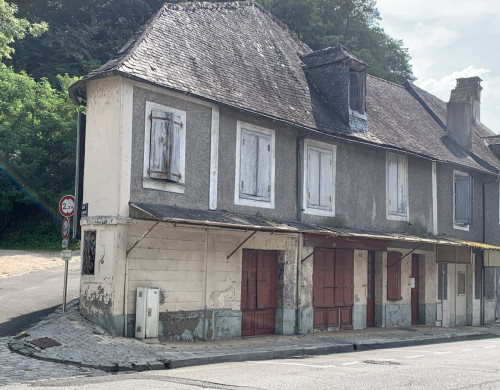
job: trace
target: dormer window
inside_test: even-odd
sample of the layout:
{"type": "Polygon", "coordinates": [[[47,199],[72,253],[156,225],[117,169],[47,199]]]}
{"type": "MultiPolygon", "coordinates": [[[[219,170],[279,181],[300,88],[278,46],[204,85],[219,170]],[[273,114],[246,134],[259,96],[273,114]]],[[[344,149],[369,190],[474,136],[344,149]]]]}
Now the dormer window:
{"type": "Polygon", "coordinates": [[[365,72],[355,71],[350,70],[349,96],[349,104],[350,110],[358,113],[364,115],[365,111],[364,107],[365,103],[365,72]]]}

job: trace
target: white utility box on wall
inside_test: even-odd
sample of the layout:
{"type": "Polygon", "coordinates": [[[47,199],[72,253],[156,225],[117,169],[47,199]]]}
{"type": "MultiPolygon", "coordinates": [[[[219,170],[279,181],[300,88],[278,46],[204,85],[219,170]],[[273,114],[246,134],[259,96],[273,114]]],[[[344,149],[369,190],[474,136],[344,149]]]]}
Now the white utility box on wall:
{"type": "Polygon", "coordinates": [[[135,337],[140,339],[151,338],[158,338],[159,307],[159,288],[143,287],[137,287],[136,306],[136,314],[135,337]]]}

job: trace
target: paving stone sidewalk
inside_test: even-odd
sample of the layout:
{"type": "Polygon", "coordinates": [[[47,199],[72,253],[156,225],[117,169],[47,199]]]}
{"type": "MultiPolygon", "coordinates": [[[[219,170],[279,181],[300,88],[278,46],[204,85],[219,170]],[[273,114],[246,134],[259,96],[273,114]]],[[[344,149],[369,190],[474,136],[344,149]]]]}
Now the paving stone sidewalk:
{"type": "Polygon", "coordinates": [[[66,367],[71,367],[115,371],[161,369],[231,361],[258,360],[340,352],[352,352],[358,350],[400,346],[415,343],[437,342],[480,337],[500,337],[500,327],[496,325],[477,327],[457,327],[451,328],[420,326],[392,329],[374,328],[356,331],[330,332],[320,332],[308,335],[275,335],[229,340],[223,340],[200,342],[166,342],[159,344],[150,344],[131,338],[116,337],[109,334],[99,327],[82,318],[77,309],[78,303],[76,299],[67,306],[67,312],[63,314],[59,309],[29,330],[24,334],[10,340],[10,348],[26,356],[52,362],[66,363],[66,367]],[[56,341],[59,345],[42,349],[31,343],[46,338],[56,341]]]}

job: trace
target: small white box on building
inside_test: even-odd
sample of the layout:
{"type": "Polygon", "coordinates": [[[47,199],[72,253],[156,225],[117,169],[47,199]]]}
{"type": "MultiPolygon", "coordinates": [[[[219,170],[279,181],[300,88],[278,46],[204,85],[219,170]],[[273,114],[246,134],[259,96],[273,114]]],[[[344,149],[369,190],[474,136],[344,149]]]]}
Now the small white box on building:
{"type": "Polygon", "coordinates": [[[136,304],[136,314],[135,337],[140,339],[151,338],[158,338],[159,307],[159,288],[143,287],[137,287],[136,304]]]}

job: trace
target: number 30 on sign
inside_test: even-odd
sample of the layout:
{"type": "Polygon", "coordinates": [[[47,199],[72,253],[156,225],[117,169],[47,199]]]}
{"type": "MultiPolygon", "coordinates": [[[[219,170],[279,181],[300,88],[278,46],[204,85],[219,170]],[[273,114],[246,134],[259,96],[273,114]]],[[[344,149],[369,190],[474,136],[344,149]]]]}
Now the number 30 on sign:
{"type": "Polygon", "coordinates": [[[59,211],[61,215],[65,217],[69,217],[73,215],[74,213],[75,200],[74,196],[70,195],[66,195],[61,198],[61,199],[59,203],[59,211]]]}

